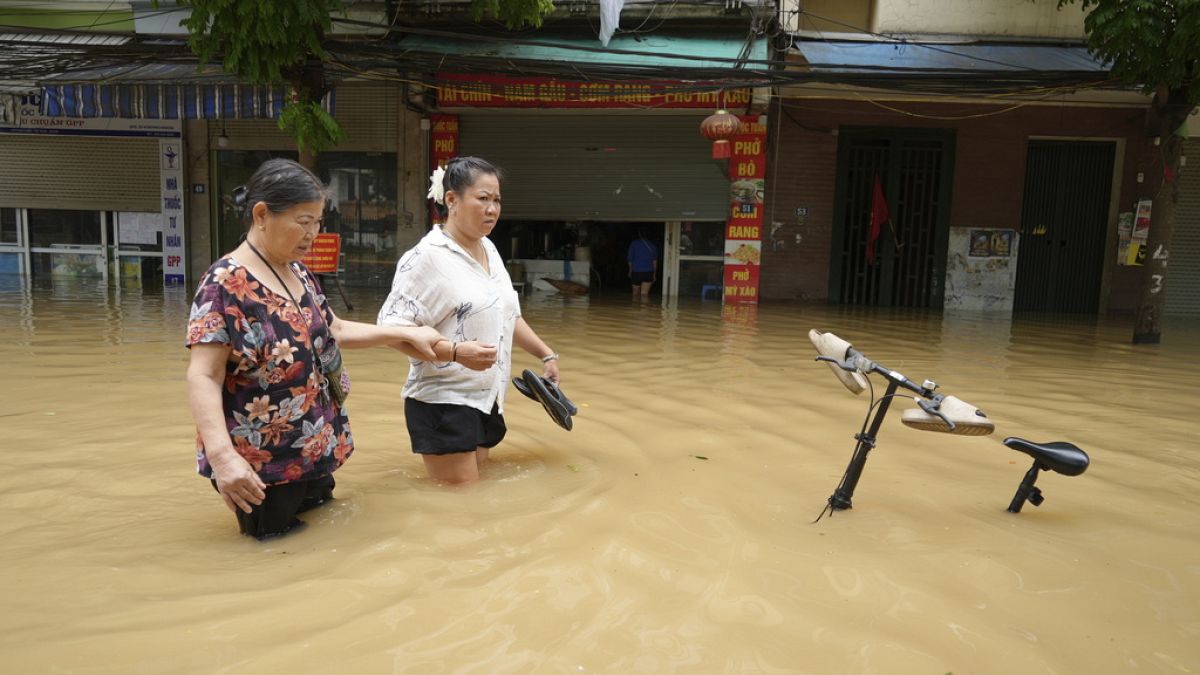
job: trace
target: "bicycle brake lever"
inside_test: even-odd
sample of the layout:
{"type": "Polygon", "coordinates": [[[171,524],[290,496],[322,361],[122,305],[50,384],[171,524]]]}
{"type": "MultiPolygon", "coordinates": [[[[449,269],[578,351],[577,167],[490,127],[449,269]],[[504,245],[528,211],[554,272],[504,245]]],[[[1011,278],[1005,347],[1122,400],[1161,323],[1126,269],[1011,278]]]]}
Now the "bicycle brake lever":
{"type": "Polygon", "coordinates": [[[848,362],[836,359],[835,358],[821,355],[814,358],[817,361],[823,361],[832,363],[843,370],[850,372],[855,372],[857,369],[848,362]]]}
{"type": "Polygon", "coordinates": [[[927,413],[941,419],[947,424],[950,431],[956,430],[956,424],[953,422],[944,414],[939,409],[942,396],[938,396],[932,401],[928,401],[921,399],[917,399],[918,406],[927,413]]]}

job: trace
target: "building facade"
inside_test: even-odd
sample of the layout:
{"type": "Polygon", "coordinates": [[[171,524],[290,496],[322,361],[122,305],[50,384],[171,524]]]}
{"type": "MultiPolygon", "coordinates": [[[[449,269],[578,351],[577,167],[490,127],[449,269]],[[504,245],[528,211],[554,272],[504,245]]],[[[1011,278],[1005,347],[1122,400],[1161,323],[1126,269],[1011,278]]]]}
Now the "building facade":
{"type": "MultiPolygon", "coordinates": [[[[1130,313],[1139,300],[1141,273],[1134,250],[1163,173],[1153,139],[1145,138],[1147,98],[1141,93],[1098,86],[1105,68],[1085,53],[1082,9],[1026,0],[816,0],[730,3],[716,11],[705,3],[674,3],[652,32],[619,31],[601,48],[592,22],[594,11],[566,3],[532,39],[493,39],[467,25],[463,3],[430,3],[405,10],[404,23],[429,27],[437,33],[392,30],[383,3],[354,3],[357,20],[348,26],[405,53],[410,69],[342,72],[328,107],[348,134],[337,150],[320,154],[316,169],[332,188],[327,230],[340,236],[339,278],[348,285],[385,287],[395,260],[434,220],[425,198],[427,176],[435,164],[455,154],[478,154],[506,169],[504,218],[493,236],[512,272],[531,288],[557,289],[544,280],[575,282],[592,292],[626,289],[625,249],[644,236],[658,250],[664,295],[730,301],[784,300],[954,310],[1130,313]],[[736,156],[717,160],[699,130],[707,116],[724,108],[741,118],[736,156]]],[[[125,85],[103,85],[68,74],[32,89],[9,88],[0,107],[0,272],[171,280],[194,277],[217,256],[236,245],[241,228],[227,195],[269,156],[297,156],[292,140],[276,129],[271,97],[214,73],[184,86],[158,71],[123,72],[125,85]]],[[[1200,203],[1189,171],[1180,176],[1183,198],[1178,213],[1167,310],[1180,315],[1200,314],[1200,203]]],[[[130,27],[156,35],[169,34],[178,18],[131,11],[130,27]]],[[[658,9],[634,2],[624,18],[643,26],[658,9]]]]}
{"type": "Polygon", "coordinates": [[[1147,99],[1136,92],[1100,88],[1085,81],[1102,70],[1084,51],[1083,13],[1079,8],[1001,0],[901,2],[897,1],[782,3],[780,21],[794,32],[788,56],[798,70],[826,73],[825,81],[781,87],[771,112],[774,152],[768,240],[763,254],[764,298],[820,300],[845,304],[1006,311],[1131,313],[1140,298],[1140,269],[1125,259],[1131,233],[1126,226],[1157,189],[1163,173],[1151,139],[1145,138],[1147,99]],[[877,180],[888,214],[870,247],[877,180]]]}

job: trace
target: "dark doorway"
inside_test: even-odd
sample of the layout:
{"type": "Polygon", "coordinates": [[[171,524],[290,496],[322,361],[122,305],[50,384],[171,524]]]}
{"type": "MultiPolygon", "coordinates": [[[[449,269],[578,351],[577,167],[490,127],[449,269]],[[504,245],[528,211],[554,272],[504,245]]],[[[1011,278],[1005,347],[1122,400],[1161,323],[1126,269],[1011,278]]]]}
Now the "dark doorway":
{"type": "Polygon", "coordinates": [[[630,295],[631,287],[628,258],[630,247],[635,242],[641,242],[639,232],[646,242],[637,244],[644,247],[648,243],[647,251],[653,250],[657,260],[658,270],[655,281],[651,288],[651,294],[657,296],[661,291],[663,260],[664,225],[660,223],[603,222],[591,224],[589,242],[592,252],[592,264],[596,274],[594,281],[598,283],[598,290],[607,293],[630,295]]]}
{"type": "Polygon", "coordinates": [[[1108,227],[1115,147],[1113,142],[1031,141],[1028,148],[1014,310],[1074,313],[1093,313],[1098,312],[1106,234],[1108,227]]]}
{"type": "Polygon", "coordinates": [[[942,130],[900,129],[842,129],[840,133],[830,280],[830,302],[843,304],[927,308],[941,308],[949,227],[954,144],[953,132],[942,130]],[[875,247],[875,263],[869,265],[866,253],[876,175],[880,180],[892,221],[883,225],[875,247]]]}
{"type": "MultiPolygon", "coordinates": [[[[629,294],[631,290],[627,259],[630,244],[637,239],[639,231],[644,232],[646,238],[656,251],[659,273],[651,291],[656,296],[661,290],[663,260],[664,224],[660,222],[543,221],[523,220],[506,220],[502,218],[490,236],[499,253],[506,261],[522,259],[588,261],[590,294],[629,294]]],[[[577,273],[581,268],[579,262],[572,262],[572,270],[577,273]]]]}

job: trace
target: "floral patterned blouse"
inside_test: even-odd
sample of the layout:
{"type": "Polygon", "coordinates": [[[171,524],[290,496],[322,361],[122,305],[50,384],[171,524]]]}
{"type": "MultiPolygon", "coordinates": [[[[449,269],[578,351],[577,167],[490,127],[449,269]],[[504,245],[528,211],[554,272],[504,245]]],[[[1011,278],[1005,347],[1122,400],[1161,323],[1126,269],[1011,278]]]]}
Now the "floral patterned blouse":
{"type": "MultiPolygon", "coordinates": [[[[291,264],[307,290],[299,300],[303,315],[299,315],[290,299],[272,292],[231,256],[216,261],[203,276],[191,309],[185,345],[216,343],[231,347],[223,388],[223,406],[227,428],[235,448],[268,485],[320,478],[338,469],[353,452],[353,441],[346,413],[321,388],[322,377],[314,369],[314,357],[334,341],[329,326],[333,315],[315,277],[300,263],[291,264]]],[[[211,479],[213,473],[205,455],[202,438],[197,434],[198,473],[211,479]]]]}

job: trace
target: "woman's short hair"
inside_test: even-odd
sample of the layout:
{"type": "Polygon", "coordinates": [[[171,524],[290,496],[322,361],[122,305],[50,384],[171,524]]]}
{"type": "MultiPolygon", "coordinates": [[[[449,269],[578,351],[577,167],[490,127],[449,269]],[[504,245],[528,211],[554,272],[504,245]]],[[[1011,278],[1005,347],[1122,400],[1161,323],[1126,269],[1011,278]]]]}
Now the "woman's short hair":
{"type": "MultiPolygon", "coordinates": [[[[502,170],[484,159],[472,156],[454,157],[446,164],[443,182],[444,192],[454,191],[460,195],[475,182],[479,175],[485,174],[495,176],[499,182],[503,177],[502,170]]],[[[445,217],[448,208],[443,204],[435,204],[441,216],[445,217]]]]}
{"type": "Polygon", "coordinates": [[[327,189],[318,176],[309,169],[290,159],[274,158],[263,163],[250,178],[246,185],[235,188],[232,193],[233,199],[241,218],[247,223],[252,220],[252,208],[259,202],[264,202],[270,211],[276,213],[286,211],[300,204],[318,201],[326,202],[328,195],[327,189]]]}

